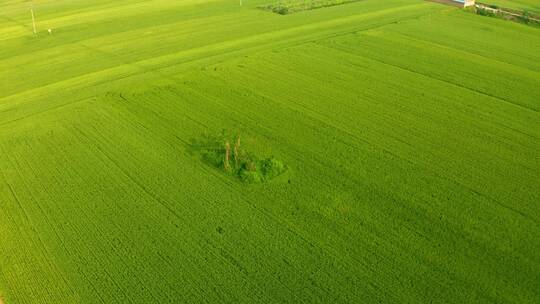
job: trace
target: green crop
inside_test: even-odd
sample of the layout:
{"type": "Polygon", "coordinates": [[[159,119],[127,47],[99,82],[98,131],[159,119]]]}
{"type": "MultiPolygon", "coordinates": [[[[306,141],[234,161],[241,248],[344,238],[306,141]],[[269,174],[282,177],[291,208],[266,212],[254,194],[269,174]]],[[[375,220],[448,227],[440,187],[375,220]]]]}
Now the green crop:
{"type": "MultiPolygon", "coordinates": [[[[271,1],[205,1],[135,0],[33,1],[38,35],[33,35],[28,2],[10,0],[0,3],[0,298],[5,304],[41,303],[539,303],[540,243],[540,28],[471,14],[456,8],[422,0],[367,0],[282,16],[258,9],[271,1]],[[212,163],[223,160],[224,138],[233,148],[240,134],[242,149],[254,157],[237,166],[246,170],[235,175],[212,163]],[[197,148],[207,134],[220,135],[223,129],[235,131],[221,139],[215,155],[197,148]],[[269,182],[257,183],[264,176],[277,176],[269,182]]],[[[232,152],[228,166],[237,168],[232,152]]]]}

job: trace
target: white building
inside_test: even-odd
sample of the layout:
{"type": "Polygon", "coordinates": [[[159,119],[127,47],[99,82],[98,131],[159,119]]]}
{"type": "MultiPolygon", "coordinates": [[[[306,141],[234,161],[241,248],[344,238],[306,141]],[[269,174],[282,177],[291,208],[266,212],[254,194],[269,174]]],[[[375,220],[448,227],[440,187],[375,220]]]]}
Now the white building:
{"type": "Polygon", "coordinates": [[[454,1],[462,4],[464,8],[465,7],[474,6],[475,4],[475,0],[454,0],[454,1]]]}

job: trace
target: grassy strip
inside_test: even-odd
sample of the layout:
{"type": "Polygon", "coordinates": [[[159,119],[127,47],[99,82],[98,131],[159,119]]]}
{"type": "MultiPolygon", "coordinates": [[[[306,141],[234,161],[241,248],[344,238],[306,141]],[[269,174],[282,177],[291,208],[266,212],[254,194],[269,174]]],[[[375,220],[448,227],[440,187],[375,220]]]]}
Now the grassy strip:
{"type": "Polygon", "coordinates": [[[482,5],[487,5],[491,7],[502,8],[507,11],[516,11],[520,12],[524,11],[528,11],[534,14],[540,14],[540,8],[539,4],[540,4],[537,0],[482,0],[475,3],[482,5]]]}
{"type": "Polygon", "coordinates": [[[466,10],[477,14],[483,16],[493,17],[501,19],[508,20],[529,25],[533,25],[538,26],[540,23],[537,15],[531,14],[528,10],[520,11],[503,8],[499,7],[495,5],[488,5],[484,6],[471,7],[466,10]]]}
{"type": "Polygon", "coordinates": [[[285,15],[291,14],[303,11],[310,10],[327,7],[335,6],[359,1],[361,0],[302,0],[285,0],[273,4],[269,4],[259,7],[265,10],[271,11],[278,14],[285,15]]]}

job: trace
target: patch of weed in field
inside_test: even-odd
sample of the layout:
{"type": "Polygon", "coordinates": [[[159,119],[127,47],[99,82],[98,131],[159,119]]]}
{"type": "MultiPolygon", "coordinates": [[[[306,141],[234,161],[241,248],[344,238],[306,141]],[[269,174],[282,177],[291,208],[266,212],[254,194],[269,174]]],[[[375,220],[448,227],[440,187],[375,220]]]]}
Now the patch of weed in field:
{"type": "Polygon", "coordinates": [[[287,171],[287,166],[281,161],[273,157],[261,158],[243,148],[240,135],[233,135],[224,130],[218,135],[207,135],[193,140],[191,145],[192,151],[201,156],[203,162],[229,175],[234,176],[243,182],[248,183],[265,183],[281,175],[287,171]]]}
{"type": "Polygon", "coordinates": [[[303,0],[305,1],[297,0],[282,0],[275,3],[269,4],[261,6],[259,8],[276,13],[282,15],[286,15],[291,14],[302,11],[315,9],[333,6],[345,4],[355,2],[362,1],[360,0],[303,0]]]}

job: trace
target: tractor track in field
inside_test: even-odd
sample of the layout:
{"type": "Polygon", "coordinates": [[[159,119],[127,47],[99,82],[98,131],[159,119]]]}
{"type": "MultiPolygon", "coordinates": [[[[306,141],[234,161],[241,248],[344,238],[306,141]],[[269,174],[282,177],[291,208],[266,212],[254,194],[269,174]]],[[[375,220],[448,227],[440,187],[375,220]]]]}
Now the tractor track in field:
{"type": "Polygon", "coordinates": [[[498,96],[470,86],[465,86],[461,84],[425,73],[414,70],[410,68],[383,61],[379,59],[359,54],[356,54],[347,50],[340,48],[332,47],[332,49],[338,50],[342,52],[372,60],[391,67],[419,75],[448,84],[457,88],[462,88],[481,95],[487,96],[500,101],[537,113],[539,112],[539,110],[526,105],[517,103],[513,101],[507,99],[501,96],[498,96]]]}
{"type": "MultiPolygon", "coordinates": [[[[8,120],[0,122],[0,126],[4,126],[13,123],[30,118],[37,116],[56,110],[73,105],[81,103],[88,101],[92,99],[92,97],[86,98],[87,97],[77,100],[61,104],[39,111],[20,117],[10,120],[8,120]]],[[[11,107],[10,109],[5,111],[6,112],[12,109],[11,107]]]]}
{"type": "MultiPolygon", "coordinates": [[[[124,169],[113,159],[106,153],[96,144],[92,142],[92,145],[104,156],[130,180],[154,200],[167,210],[178,219],[182,219],[175,210],[174,210],[164,201],[153,193],[148,190],[145,186],[138,181],[130,174],[124,169]]],[[[73,126],[76,131],[80,134],[86,138],[90,139],[90,137],[76,126],[73,126]]]]}

